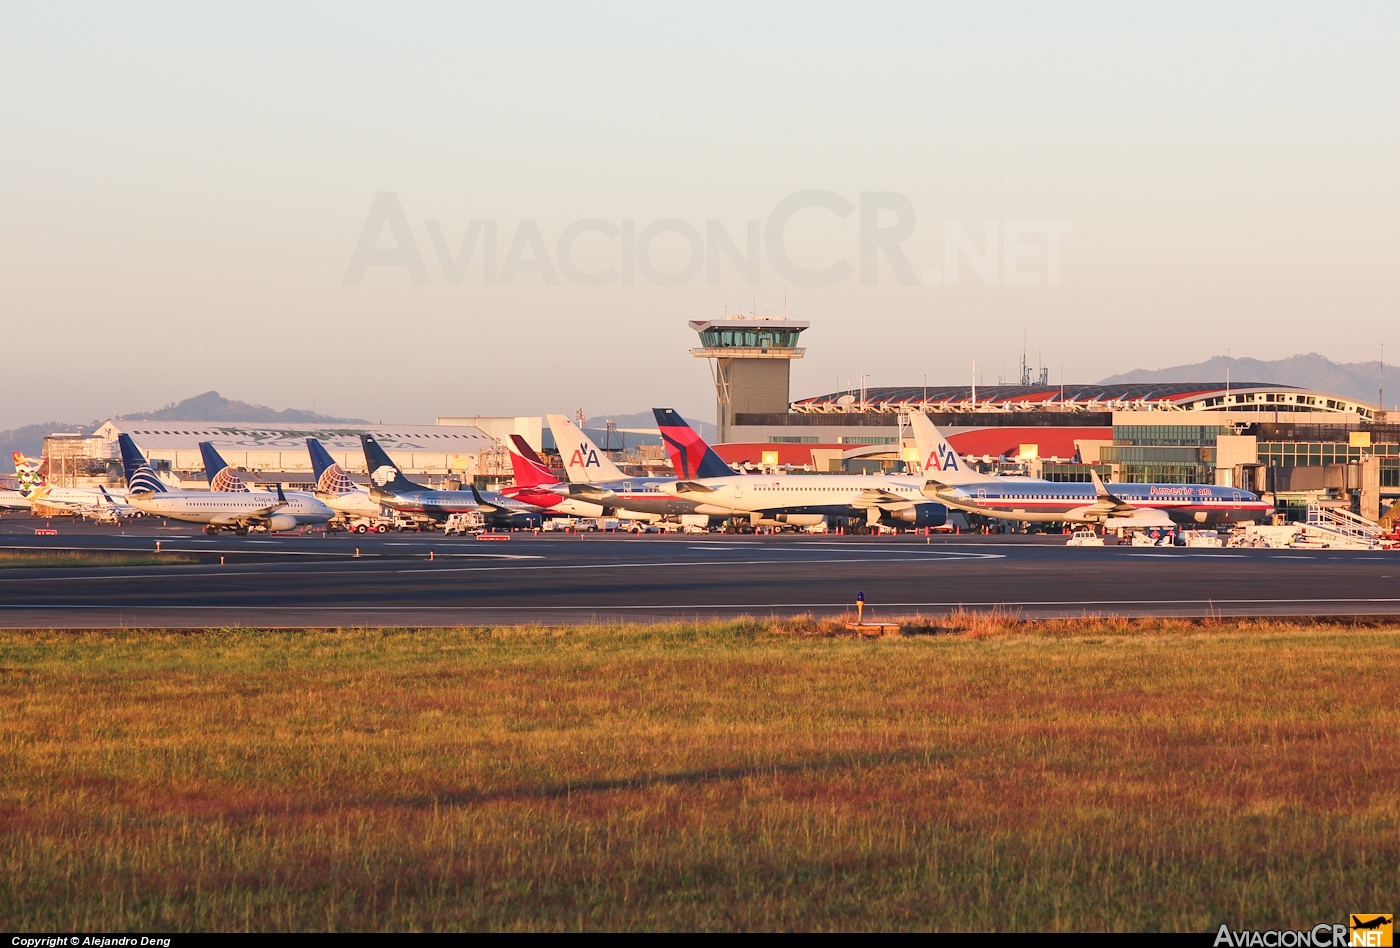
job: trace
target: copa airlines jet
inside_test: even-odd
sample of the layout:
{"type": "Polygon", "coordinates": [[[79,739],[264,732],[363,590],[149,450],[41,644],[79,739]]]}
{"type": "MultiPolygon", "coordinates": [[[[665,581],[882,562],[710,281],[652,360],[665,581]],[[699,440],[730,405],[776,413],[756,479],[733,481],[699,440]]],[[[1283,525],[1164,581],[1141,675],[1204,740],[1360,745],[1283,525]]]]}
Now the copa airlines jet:
{"type": "MultiPolygon", "coordinates": [[[[572,498],[601,505],[607,514],[637,520],[677,520],[682,517],[731,516],[732,510],[697,499],[679,496],[666,490],[664,486],[675,482],[675,477],[629,477],[623,474],[589,437],[564,415],[552,414],[546,416],[561,454],[569,484],[556,488],[572,498]]],[[[734,473],[725,465],[725,473],[734,473]]]]}
{"type": "Polygon", "coordinates": [[[888,475],[737,475],[673,409],[653,409],[679,480],[662,489],[748,514],[754,524],[815,525],[829,516],[866,516],[867,523],[901,527],[938,527],[946,522],[947,509],[941,502],[931,502],[921,493],[924,483],[921,477],[888,475]]]}
{"type": "MultiPolygon", "coordinates": [[[[226,528],[242,536],[257,526],[272,532],[292,530],[302,523],[325,523],[333,517],[333,512],[314,498],[297,491],[289,499],[278,484],[276,494],[248,490],[220,458],[214,472],[208,470],[212,459],[206,451],[206,471],[212,488],[208,491],[169,490],[157,478],[129,435],[122,433],[118,439],[128,486],[127,501],[145,513],[181,521],[206,524],[206,532],[215,533],[226,528]]],[[[209,446],[201,442],[202,453],[209,446]]]]}
{"type": "Polygon", "coordinates": [[[1025,522],[1103,523],[1108,529],[1182,525],[1205,525],[1259,520],[1274,508],[1247,490],[1206,485],[1104,483],[1091,468],[1091,483],[1063,483],[1023,477],[1005,477],[983,474],[969,468],[925,414],[915,411],[910,418],[926,481],[924,495],[956,509],[1000,519],[1025,522]]]}

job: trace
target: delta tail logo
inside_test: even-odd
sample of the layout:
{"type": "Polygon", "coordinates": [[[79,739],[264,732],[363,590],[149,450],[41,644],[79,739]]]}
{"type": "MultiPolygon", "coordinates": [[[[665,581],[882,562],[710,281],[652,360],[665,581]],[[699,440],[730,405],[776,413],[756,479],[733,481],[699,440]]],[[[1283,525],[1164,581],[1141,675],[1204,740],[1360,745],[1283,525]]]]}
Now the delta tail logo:
{"type": "Polygon", "coordinates": [[[602,468],[596,452],[587,442],[580,444],[574,451],[568,462],[570,468],[576,467],[586,469],[590,467],[602,468]]]}

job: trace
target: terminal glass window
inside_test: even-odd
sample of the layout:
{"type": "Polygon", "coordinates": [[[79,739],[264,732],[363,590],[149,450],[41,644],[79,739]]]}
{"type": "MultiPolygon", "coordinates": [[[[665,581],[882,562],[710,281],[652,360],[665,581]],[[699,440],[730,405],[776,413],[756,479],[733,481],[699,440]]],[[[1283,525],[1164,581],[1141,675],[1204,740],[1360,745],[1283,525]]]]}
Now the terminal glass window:
{"type": "Polygon", "coordinates": [[[1204,425],[1114,425],[1113,434],[1115,444],[1143,446],[1214,446],[1220,434],[1229,434],[1232,429],[1228,426],[1204,425]]]}

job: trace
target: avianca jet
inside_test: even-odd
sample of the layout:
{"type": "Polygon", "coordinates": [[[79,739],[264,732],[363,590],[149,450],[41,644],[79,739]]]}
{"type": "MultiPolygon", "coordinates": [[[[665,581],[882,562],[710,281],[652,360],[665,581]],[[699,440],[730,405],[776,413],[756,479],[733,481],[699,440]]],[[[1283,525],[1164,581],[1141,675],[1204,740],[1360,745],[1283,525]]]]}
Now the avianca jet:
{"type": "Polygon", "coordinates": [[[316,438],[307,438],[306,442],[316,480],[315,496],[338,514],[351,517],[376,518],[381,515],[382,506],[370,497],[370,490],[355,484],[316,438]]]}
{"type": "Polygon", "coordinates": [[[960,510],[1000,519],[1029,522],[1103,523],[1107,529],[1183,525],[1199,525],[1254,521],[1272,512],[1274,508],[1247,490],[1206,485],[1105,483],[1091,469],[1091,483],[1062,483],[1030,478],[986,475],[969,468],[925,414],[915,411],[910,418],[926,481],[924,495],[960,510]]]}
{"type": "MultiPolygon", "coordinates": [[[[675,481],[675,477],[627,477],[590,438],[564,415],[551,414],[546,417],[563,459],[569,486],[559,485],[570,497],[602,505],[608,514],[628,519],[655,520],[708,515],[731,516],[730,509],[688,497],[682,497],[667,491],[664,486],[675,481]]],[[[725,465],[725,473],[734,473],[725,465]]]]}
{"type": "Polygon", "coordinates": [[[576,499],[567,495],[567,489],[520,435],[512,434],[511,439],[515,447],[510,453],[515,485],[501,490],[504,496],[544,509],[549,513],[594,519],[605,516],[605,509],[601,505],[576,499]]]}
{"type": "MultiPolygon", "coordinates": [[[[157,478],[129,435],[122,433],[118,438],[128,485],[127,501],[145,513],[182,521],[205,524],[205,531],[213,534],[225,528],[243,536],[256,526],[274,532],[292,530],[302,523],[323,523],[332,518],[334,512],[313,498],[299,492],[294,500],[287,499],[279,484],[275,494],[248,490],[231,470],[220,479],[227,467],[219,458],[220,467],[209,473],[210,459],[206,453],[206,470],[212,489],[208,491],[169,490],[157,478]]],[[[209,445],[201,443],[201,452],[209,445]]]]}
{"type": "Polygon", "coordinates": [[[372,435],[360,435],[370,477],[369,497],[374,502],[425,520],[444,521],[453,514],[480,511],[488,527],[526,529],[541,525],[542,518],[537,508],[492,492],[481,493],[475,489],[453,491],[432,489],[408,480],[372,435]]]}
{"type": "Polygon", "coordinates": [[[921,477],[886,475],[737,475],[673,409],[653,409],[679,481],[664,485],[662,489],[748,514],[754,524],[815,525],[829,516],[865,516],[868,524],[881,524],[896,527],[939,527],[946,522],[947,509],[941,502],[931,502],[921,493],[925,483],[921,477]]]}

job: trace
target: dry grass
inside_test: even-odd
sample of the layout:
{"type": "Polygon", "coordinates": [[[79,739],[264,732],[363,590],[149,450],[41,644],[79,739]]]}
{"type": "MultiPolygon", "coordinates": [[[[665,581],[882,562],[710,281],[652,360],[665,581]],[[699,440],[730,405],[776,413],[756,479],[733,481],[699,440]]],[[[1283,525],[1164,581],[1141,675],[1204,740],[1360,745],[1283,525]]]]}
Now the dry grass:
{"type": "Polygon", "coordinates": [[[1391,905],[1400,879],[1395,681],[1400,680],[1400,632],[1387,626],[1093,619],[1037,623],[967,615],[908,623],[926,634],[865,642],[824,620],[606,628],[164,633],[0,633],[0,924],[11,930],[228,929],[1182,929],[1310,924],[1391,905]]]}
{"type": "Polygon", "coordinates": [[[197,557],[176,553],[94,552],[76,550],[34,551],[0,550],[0,568],[51,568],[173,565],[197,563],[197,557]]]}

